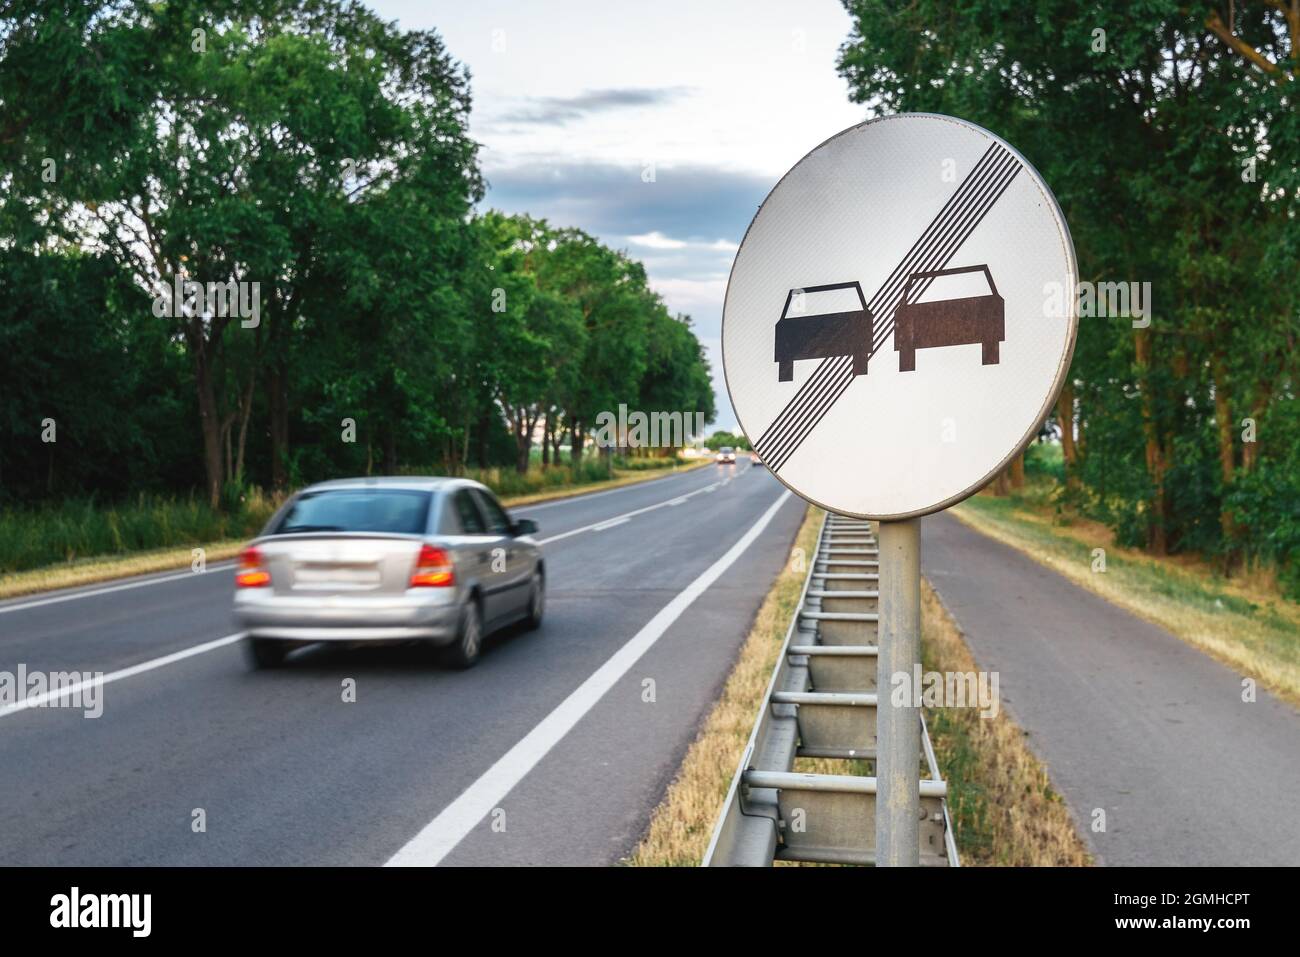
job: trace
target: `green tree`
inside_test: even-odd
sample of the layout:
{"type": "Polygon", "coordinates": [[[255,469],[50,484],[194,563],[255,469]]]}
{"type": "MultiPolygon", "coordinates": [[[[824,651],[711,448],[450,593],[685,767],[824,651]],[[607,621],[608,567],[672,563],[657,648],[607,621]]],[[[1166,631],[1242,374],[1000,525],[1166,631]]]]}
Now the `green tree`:
{"type": "MultiPolygon", "coordinates": [[[[482,190],[467,129],[469,82],[433,32],[403,32],[356,4],[326,0],[237,0],[215,3],[118,3],[61,23],[22,21],[5,35],[5,105],[25,86],[45,83],[84,92],[68,108],[77,113],[105,100],[116,78],[128,74],[132,102],[114,112],[111,154],[97,148],[63,111],[21,116],[12,135],[41,145],[76,136],[63,147],[68,175],[52,184],[25,177],[23,203],[44,208],[64,244],[87,243],[116,259],[140,287],[164,302],[177,276],[205,283],[260,282],[262,322],[172,303],[167,321],[189,356],[197,402],[208,498],[216,505],[223,477],[222,434],[234,411],[244,436],[257,378],[267,398],[273,481],[285,484],[297,335],[313,318],[302,310],[323,260],[374,223],[368,203],[403,184],[418,184],[423,210],[442,220],[461,220],[482,190]],[[42,64],[41,51],[70,48],[75,39],[89,55],[42,64]],[[255,341],[229,349],[232,331],[255,341]]],[[[373,264],[393,260],[383,241],[369,250],[373,264]]],[[[392,274],[381,285],[404,281],[392,274]]]]}

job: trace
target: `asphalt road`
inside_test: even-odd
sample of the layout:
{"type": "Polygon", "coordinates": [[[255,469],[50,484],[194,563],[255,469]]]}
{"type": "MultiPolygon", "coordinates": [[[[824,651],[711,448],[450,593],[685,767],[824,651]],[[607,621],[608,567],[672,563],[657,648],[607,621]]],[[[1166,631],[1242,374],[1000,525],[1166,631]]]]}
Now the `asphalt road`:
{"type": "Polygon", "coordinates": [[[1111,865],[1293,865],[1300,860],[1300,829],[1294,814],[1300,787],[1300,713],[1262,690],[1253,704],[1242,701],[1242,676],[1161,629],[1114,606],[1013,549],[982,536],[948,515],[922,519],[922,570],[960,626],[980,668],[999,672],[1001,701],[1028,735],[1029,746],[1046,763],[1054,786],[1064,796],[1100,862],[1111,865]],[[1092,830],[1096,808],[1105,810],[1105,832],[1092,830]]]}
{"type": "Polygon", "coordinates": [[[492,641],[478,667],[466,672],[443,671],[426,651],[411,647],[302,649],[282,671],[248,671],[231,622],[231,572],[223,567],[0,602],[0,670],[105,672],[102,716],[65,708],[0,709],[0,765],[6,773],[0,805],[0,864],[155,865],[245,864],[378,865],[388,863],[506,864],[609,864],[631,851],[718,691],[767,589],[788,551],[804,510],[771,476],[744,463],[685,473],[626,488],[514,510],[539,522],[549,572],[547,619],[537,632],[508,631],[492,641]],[[343,701],[346,678],[356,681],[356,702],[343,701]],[[206,830],[193,829],[200,808],[206,830]]]}

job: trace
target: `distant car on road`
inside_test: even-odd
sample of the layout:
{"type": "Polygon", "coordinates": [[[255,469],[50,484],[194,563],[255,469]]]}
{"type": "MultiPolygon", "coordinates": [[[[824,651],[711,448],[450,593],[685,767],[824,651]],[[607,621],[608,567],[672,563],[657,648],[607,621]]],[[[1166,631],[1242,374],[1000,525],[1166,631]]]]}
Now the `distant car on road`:
{"type": "Polygon", "coordinates": [[[235,620],[248,635],[249,656],[257,667],[276,667],[295,645],[319,641],[378,642],[419,640],[443,647],[446,660],[455,667],[469,667],[478,659],[485,634],[522,620],[530,629],[540,626],[545,604],[545,569],[533,520],[512,520],[489,489],[479,483],[459,478],[368,478],[327,482],[304,489],[289,500],[239,556],[234,603],[235,620]]]}
{"type": "Polygon", "coordinates": [[[756,452],[751,452],[750,457],[751,466],[762,467],[763,465],[762,461],[756,452]]]}
{"type": "Polygon", "coordinates": [[[717,452],[715,458],[715,462],[719,464],[734,464],[736,460],[735,450],[730,447],[721,447],[717,452]]]}

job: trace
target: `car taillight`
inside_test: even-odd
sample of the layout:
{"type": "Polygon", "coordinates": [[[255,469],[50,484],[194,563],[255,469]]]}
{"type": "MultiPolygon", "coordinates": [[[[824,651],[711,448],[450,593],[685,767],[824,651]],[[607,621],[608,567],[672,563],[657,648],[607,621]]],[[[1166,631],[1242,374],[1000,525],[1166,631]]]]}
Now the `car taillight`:
{"type": "Polygon", "coordinates": [[[239,554],[236,582],[237,587],[265,587],[271,584],[271,576],[266,567],[262,553],[256,547],[247,547],[239,554]]]}
{"type": "Polygon", "coordinates": [[[425,544],[421,549],[417,558],[415,569],[410,580],[409,587],[443,587],[453,585],[455,581],[453,564],[449,553],[444,549],[425,544]]]}

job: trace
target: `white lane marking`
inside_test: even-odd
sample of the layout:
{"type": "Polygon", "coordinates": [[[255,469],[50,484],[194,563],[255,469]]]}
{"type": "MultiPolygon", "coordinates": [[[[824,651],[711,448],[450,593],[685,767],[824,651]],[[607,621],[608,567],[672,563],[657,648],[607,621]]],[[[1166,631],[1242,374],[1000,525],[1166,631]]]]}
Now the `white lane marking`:
{"type": "Polygon", "coordinates": [[[659,639],[683,612],[746,551],[792,494],[787,490],[724,555],[677,595],[606,662],[403,847],[387,861],[386,866],[433,866],[440,863],[599,701],[659,639]]]}
{"type": "Polygon", "coordinates": [[[666,506],[670,504],[679,503],[695,496],[711,490],[713,486],[708,486],[671,500],[666,500],[565,532],[546,538],[538,540],[537,545],[544,545],[570,537],[588,531],[598,531],[624,522],[634,517],[666,506]]]}
{"type": "MultiPolygon", "coordinates": [[[[135,665],[105,675],[97,681],[102,685],[160,668],[225,646],[243,639],[246,633],[239,632],[135,665]]],[[[0,718],[35,707],[43,706],[47,702],[77,693],[94,684],[97,679],[89,679],[22,700],[0,708],[0,718]]]]}
{"type": "Polygon", "coordinates": [[[188,571],[175,574],[127,582],[122,584],[69,594],[61,594],[37,600],[0,606],[0,614],[78,599],[131,589],[234,568],[234,561],[225,561],[205,568],[202,572],[188,571]]]}
{"type": "Polygon", "coordinates": [[[529,512],[557,506],[577,504],[601,497],[636,490],[643,490],[657,483],[665,483],[674,479],[689,477],[704,472],[705,468],[699,468],[656,478],[608,490],[584,493],[578,493],[568,497],[538,504],[526,504],[508,507],[508,511],[522,515],[529,512]]]}

